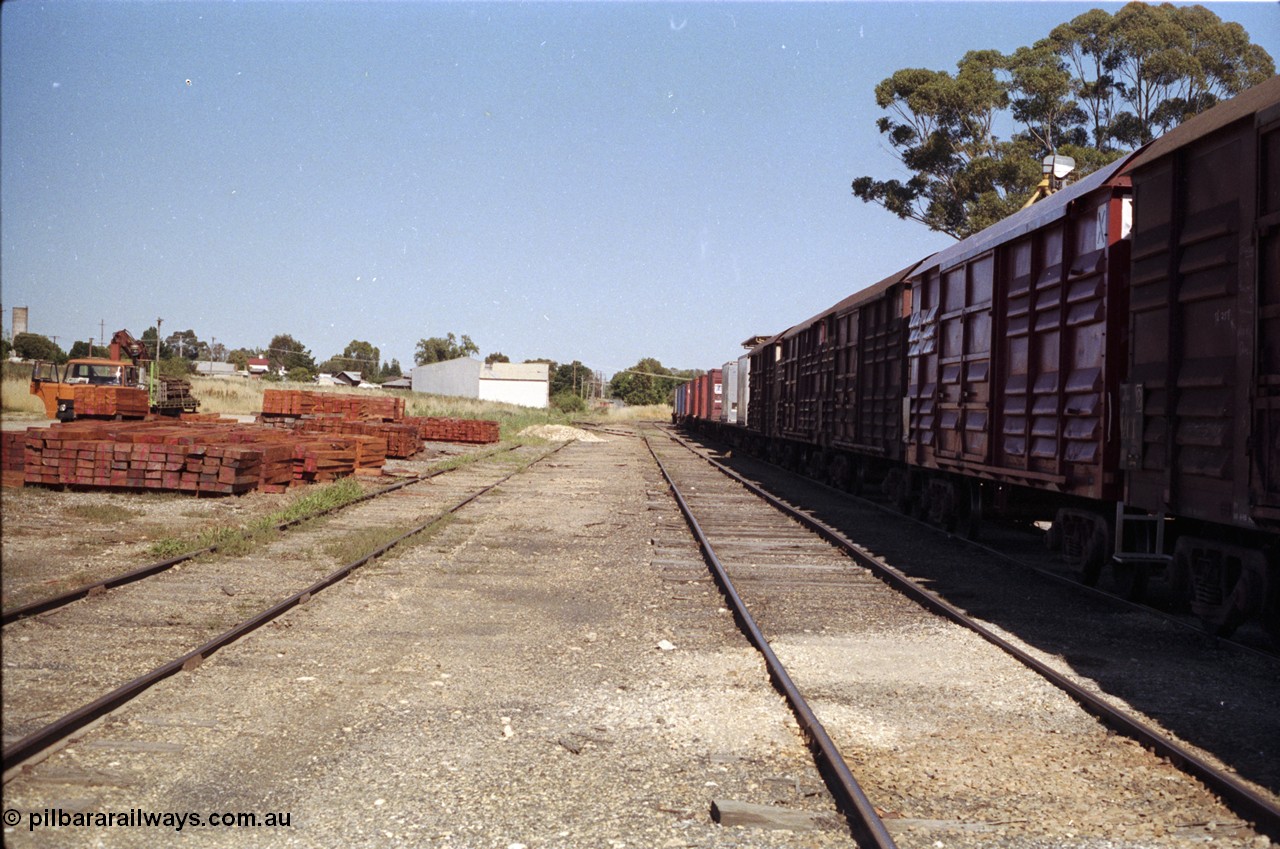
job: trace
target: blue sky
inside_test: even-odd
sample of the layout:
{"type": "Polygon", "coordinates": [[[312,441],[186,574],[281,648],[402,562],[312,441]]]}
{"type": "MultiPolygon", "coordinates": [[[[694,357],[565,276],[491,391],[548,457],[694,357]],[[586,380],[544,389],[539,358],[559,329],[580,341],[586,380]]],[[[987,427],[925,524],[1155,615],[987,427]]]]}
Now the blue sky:
{"type": "MultiPolygon", "coordinates": [[[[0,295],[7,333],[13,306],[30,307],[30,331],[57,337],[60,347],[124,327],[139,335],[161,316],[165,332],[188,329],[233,348],[265,346],[275,334],[289,333],[322,361],[359,338],[409,367],[419,338],[467,333],[485,353],[581,362],[610,374],[650,355],[675,368],[709,368],[737,355],[747,336],[779,331],[951,241],[851,196],[852,177],[904,173],[875,128],[874,84],[902,67],[953,68],[969,48],[1013,49],[1036,39],[1098,3],[686,3],[45,2],[15,0],[0,7],[0,295]]],[[[1275,57],[1280,57],[1280,4],[1205,3],[1222,18],[1239,22],[1275,57]]]]}

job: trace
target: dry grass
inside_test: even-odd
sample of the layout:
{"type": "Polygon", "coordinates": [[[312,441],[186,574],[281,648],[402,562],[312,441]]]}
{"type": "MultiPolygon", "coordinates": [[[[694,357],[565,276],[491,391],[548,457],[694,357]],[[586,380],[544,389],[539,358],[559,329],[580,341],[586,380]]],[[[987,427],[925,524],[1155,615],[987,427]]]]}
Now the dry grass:
{"type": "Polygon", "coordinates": [[[599,414],[591,414],[585,417],[593,420],[598,418],[607,421],[670,421],[672,413],[672,406],[664,404],[632,407],[610,408],[599,414]]]}
{"type": "MultiPolygon", "coordinates": [[[[262,411],[263,390],[270,388],[305,389],[314,391],[377,396],[397,396],[406,398],[406,413],[415,416],[434,416],[498,420],[501,424],[505,438],[532,424],[551,423],[567,423],[569,417],[551,410],[539,410],[496,402],[403,391],[356,389],[233,378],[192,377],[192,394],[200,401],[200,412],[228,415],[254,415],[262,411]]],[[[5,416],[43,418],[44,408],[40,399],[29,393],[29,377],[6,370],[0,394],[0,406],[5,416]]],[[[578,414],[576,418],[605,421],[669,420],[672,409],[666,404],[644,407],[610,408],[602,412],[578,414]]]]}
{"type": "Polygon", "coordinates": [[[43,418],[45,410],[43,402],[37,396],[31,395],[29,389],[30,383],[29,376],[22,376],[6,373],[0,388],[0,411],[7,416],[17,414],[32,414],[43,418]]]}

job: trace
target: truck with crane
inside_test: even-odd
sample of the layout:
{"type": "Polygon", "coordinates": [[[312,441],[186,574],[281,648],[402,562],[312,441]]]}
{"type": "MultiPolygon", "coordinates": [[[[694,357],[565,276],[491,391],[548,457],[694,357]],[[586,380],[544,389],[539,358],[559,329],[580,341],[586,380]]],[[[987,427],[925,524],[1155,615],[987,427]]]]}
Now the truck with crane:
{"type": "Polygon", "coordinates": [[[138,340],[127,330],[119,330],[111,338],[108,358],[92,357],[75,358],[62,365],[45,360],[34,363],[29,391],[44,401],[47,417],[69,422],[77,418],[108,418],[113,419],[144,418],[151,413],[172,416],[196,412],[199,403],[191,394],[189,381],[159,375],[157,358],[151,356],[145,344],[138,340]]]}

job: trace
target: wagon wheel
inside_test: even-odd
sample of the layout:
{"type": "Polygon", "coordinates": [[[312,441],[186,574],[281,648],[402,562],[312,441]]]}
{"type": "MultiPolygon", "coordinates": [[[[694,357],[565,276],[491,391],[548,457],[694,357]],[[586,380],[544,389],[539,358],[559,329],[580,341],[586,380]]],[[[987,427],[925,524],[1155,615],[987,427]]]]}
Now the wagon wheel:
{"type": "Polygon", "coordinates": [[[1145,595],[1150,574],[1149,564],[1142,562],[1128,562],[1112,561],[1112,578],[1117,594],[1130,602],[1140,602],[1145,595]]]}
{"type": "Polygon", "coordinates": [[[1192,589],[1190,556],[1184,547],[1176,544],[1169,574],[1170,596],[1170,606],[1175,613],[1188,613],[1191,609],[1192,589]]]}
{"type": "Polygon", "coordinates": [[[854,459],[852,471],[849,482],[848,489],[853,495],[860,496],[864,496],[866,489],[866,465],[859,459],[854,459]]]}
{"type": "Polygon", "coordinates": [[[1084,584],[1091,587],[1096,586],[1100,578],[1103,566],[1107,559],[1107,537],[1106,533],[1094,527],[1085,546],[1081,562],[1080,580],[1084,584]]]}
{"type": "Polygon", "coordinates": [[[1264,611],[1262,615],[1262,622],[1263,626],[1276,646],[1280,648],[1280,585],[1273,591],[1271,602],[1264,611]]]}
{"type": "Polygon", "coordinates": [[[912,507],[911,489],[909,477],[905,472],[895,469],[886,479],[884,488],[888,497],[894,508],[900,513],[909,514],[912,507]]]}
{"type": "Polygon", "coordinates": [[[1194,591],[1192,609],[1206,630],[1218,636],[1228,637],[1252,614],[1265,612],[1261,597],[1266,580],[1262,570],[1243,566],[1237,561],[1233,563],[1213,563],[1192,573],[1194,591]]]}
{"type": "Polygon", "coordinates": [[[956,516],[953,523],[953,531],[956,535],[969,540],[977,540],[980,534],[983,512],[981,493],[981,488],[976,482],[958,484],[956,516]]]}

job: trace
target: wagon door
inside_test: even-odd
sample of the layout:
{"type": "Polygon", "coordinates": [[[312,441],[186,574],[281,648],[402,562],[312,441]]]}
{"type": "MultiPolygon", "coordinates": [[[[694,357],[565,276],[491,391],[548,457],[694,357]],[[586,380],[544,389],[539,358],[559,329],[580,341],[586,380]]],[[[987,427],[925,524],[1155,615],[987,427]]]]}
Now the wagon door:
{"type": "Polygon", "coordinates": [[[942,312],[940,324],[940,369],[938,391],[939,423],[937,457],[963,462],[985,463],[988,459],[988,433],[989,429],[991,317],[994,255],[988,254],[944,273],[942,291],[942,312]]]}
{"type": "Polygon", "coordinates": [[[1135,175],[1135,219],[1130,301],[1132,352],[1130,380],[1142,388],[1142,404],[1131,416],[1141,415],[1141,441],[1127,450],[1129,502],[1151,511],[1169,509],[1190,517],[1229,523],[1247,521],[1247,459],[1249,394],[1255,368],[1252,274],[1241,270],[1242,238],[1249,240],[1253,188],[1251,128],[1248,133],[1232,132],[1207,137],[1135,175]]]}

